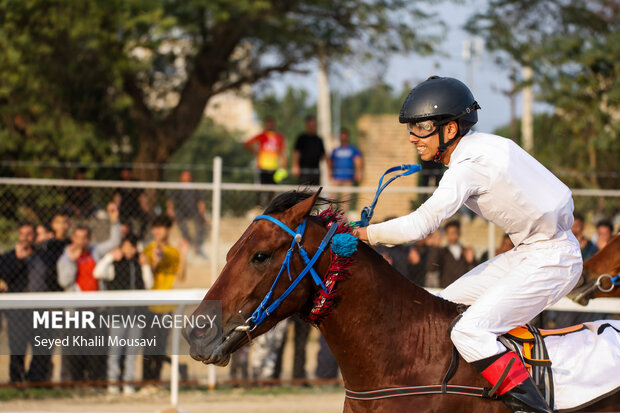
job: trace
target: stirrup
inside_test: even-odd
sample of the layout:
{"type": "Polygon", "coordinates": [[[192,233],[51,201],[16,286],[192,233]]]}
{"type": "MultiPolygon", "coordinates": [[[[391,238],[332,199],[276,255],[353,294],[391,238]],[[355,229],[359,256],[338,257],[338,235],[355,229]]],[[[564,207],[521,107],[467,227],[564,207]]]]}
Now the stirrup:
{"type": "Polygon", "coordinates": [[[504,394],[500,398],[513,412],[536,413],[553,413],[552,407],[550,408],[532,379],[528,377],[524,382],[516,386],[504,394]]]}

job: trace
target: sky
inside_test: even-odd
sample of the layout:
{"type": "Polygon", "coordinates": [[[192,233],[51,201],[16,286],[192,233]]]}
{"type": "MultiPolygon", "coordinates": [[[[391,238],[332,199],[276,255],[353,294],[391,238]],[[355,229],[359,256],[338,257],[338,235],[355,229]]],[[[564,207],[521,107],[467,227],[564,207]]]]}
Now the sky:
{"type": "MultiPolygon", "coordinates": [[[[463,41],[471,38],[462,28],[467,19],[472,15],[476,7],[484,7],[486,0],[471,0],[464,4],[455,4],[450,1],[431,7],[437,11],[444,22],[450,22],[450,28],[440,48],[445,56],[435,56],[423,57],[413,54],[405,56],[395,56],[390,59],[383,77],[384,81],[393,86],[396,91],[401,91],[406,82],[412,87],[432,75],[448,76],[458,78],[469,86],[482,109],[479,113],[478,131],[491,132],[498,127],[508,124],[510,120],[510,100],[501,92],[510,88],[509,74],[507,69],[494,64],[494,56],[484,49],[479,61],[468,76],[468,68],[462,56],[463,41]]],[[[376,68],[369,67],[353,67],[346,70],[338,76],[330,76],[331,91],[338,90],[344,95],[367,87],[377,75],[376,68]]],[[[316,99],[317,70],[310,66],[310,72],[306,75],[287,74],[271,81],[267,86],[277,93],[283,93],[289,85],[305,88],[309,93],[312,99],[316,99]]],[[[517,98],[517,116],[521,115],[521,101],[517,98]]]]}

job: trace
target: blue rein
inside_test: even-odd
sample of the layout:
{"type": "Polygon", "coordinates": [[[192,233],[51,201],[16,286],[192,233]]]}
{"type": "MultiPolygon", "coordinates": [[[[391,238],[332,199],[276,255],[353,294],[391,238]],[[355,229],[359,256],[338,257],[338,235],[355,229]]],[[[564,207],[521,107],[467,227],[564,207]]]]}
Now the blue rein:
{"type": "Polygon", "coordinates": [[[368,226],[370,221],[372,218],[379,197],[382,191],[394,180],[402,176],[407,176],[419,171],[423,168],[418,164],[404,164],[402,165],[393,167],[389,169],[381,176],[374,200],[371,205],[363,208],[361,215],[361,220],[354,223],[359,227],[364,227],[368,226]],[[383,180],[386,175],[398,171],[406,171],[397,175],[396,175],[391,178],[384,184],[382,184],[383,180]]]}
{"type": "Polygon", "coordinates": [[[293,240],[283,262],[279,272],[272,285],[260,304],[246,321],[244,326],[239,326],[238,329],[243,330],[252,331],[280,306],[284,300],[296,287],[309,272],[315,284],[321,287],[326,293],[328,291],[322,280],[313,268],[314,265],[325,249],[338,228],[338,224],[334,221],[332,224],[313,257],[309,258],[308,254],[302,246],[301,241],[306,228],[307,220],[305,219],[297,228],[295,232],[276,218],[266,215],[259,215],[253,220],[267,220],[277,225],[293,237],[293,240]],[[279,297],[269,304],[276,286],[286,267],[290,281],[292,279],[290,270],[290,266],[295,246],[297,246],[299,253],[306,265],[299,275],[295,278],[283,294],[279,297]],[[253,327],[247,324],[252,321],[253,327]]]}

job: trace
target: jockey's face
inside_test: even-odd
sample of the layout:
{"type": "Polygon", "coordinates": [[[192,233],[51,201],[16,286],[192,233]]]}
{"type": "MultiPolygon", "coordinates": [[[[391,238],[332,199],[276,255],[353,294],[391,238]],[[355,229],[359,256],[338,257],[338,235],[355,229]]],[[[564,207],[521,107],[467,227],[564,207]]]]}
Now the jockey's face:
{"type": "MultiPolygon", "coordinates": [[[[409,134],[409,141],[416,146],[417,153],[422,161],[431,161],[438,151],[440,143],[439,140],[439,127],[443,128],[445,142],[455,137],[458,130],[457,122],[453,121],[445,125],[437,127],[434,130],[431,134],[423,138],[421,138],[412,133],[409,134]]],[[[451,152],[455,145],[452,145],[445,154],[451,152]]],[[[448,164],[444,155],[444,164],[448,164]]]]}
{"type": "Polygon", "coordinates": [[[425,161],[429,161],[433,159],[438,150],[439,146],[439,139],[438,132],[434,131],[436,132],[424,138],[420,138],[410,133],[409,138],[410,143],[414,144],[416,148],[418,154],[421,160],[425,161]]]}

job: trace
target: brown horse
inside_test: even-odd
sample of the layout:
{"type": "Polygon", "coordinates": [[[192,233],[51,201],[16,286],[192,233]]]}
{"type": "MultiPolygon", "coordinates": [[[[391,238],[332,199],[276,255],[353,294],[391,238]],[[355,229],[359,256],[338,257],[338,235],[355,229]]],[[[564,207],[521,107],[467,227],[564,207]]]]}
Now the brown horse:
{"type": "MultiPolygon", "coordinates": [[[[320,324],[319,328],[340,366],[346,388],[355,391],[363,391],[404,386],[439,384],[449,368],[453,347],[447,331],[457,314],[457,305],[437,297],[403,277],[365,243],[359,243],[357,252],[353,253],[354,263],[350,269],[352,277],[337,284],[338,301],[333,310],[320,324]]],[[[291,243],[291,236],[272,222],[261,220],[253,222],[227,254],[227,262],[219,277],[195,311],[194,317],[205,313],[208,300],[220,300],[222,304],[222,336],[217,336],[208,329],[188,329],[183,333],[191,345],[190,352],[193,358],[207,364],[226,365],[232,353],[248,342],[250,334],[252,338],[264,333],[280,321],[296,313],[308,314],[318,289],[309,277],[305,278],[277,309],[250,333],[240,328],[259,304],[273,283],[291,243]]],[[[502,402],[485,398],[452,394],[431,394],[363,401],[345,398],[344,412],[509,412],[502,402]]],[[[294,229],[307,217],[308,223],[301,243],[312,257],[327,231],[322,220],[309,215],[318,197],[299,191],[278,196],[265,212],[294,229]]],[[[482,387],[489,385],[473,367],[461,359],[459,368],[449,384],[482,387]]],[[[581,411],[611,411],[620,409],[620,392],[581,411]]],[[[326,253],[313,265],[318,274],[325,274],[330,264],[330,254],[326,253]]],[[[290,268],[293,279],[306,266],[295,252],[290,268]]],[[[278,298],[291,283],[285,275],[277,285],[273,296],[278,298]]]]}
{"type": "Polygon", "coordinates": [[[584,262],[582,279],[569,295],[567,296],[577,303],[586,306],[590,299],[604,297],[620,297],[620,288],[612,284],[611,278],[620,273],[620,233],[611,238],[609,242],[599,251],[593,256],[584,262]]]}

